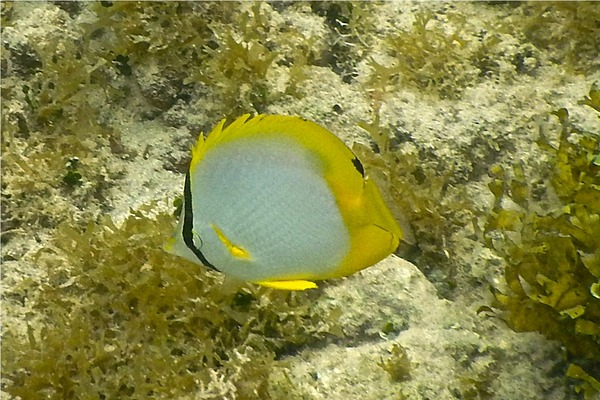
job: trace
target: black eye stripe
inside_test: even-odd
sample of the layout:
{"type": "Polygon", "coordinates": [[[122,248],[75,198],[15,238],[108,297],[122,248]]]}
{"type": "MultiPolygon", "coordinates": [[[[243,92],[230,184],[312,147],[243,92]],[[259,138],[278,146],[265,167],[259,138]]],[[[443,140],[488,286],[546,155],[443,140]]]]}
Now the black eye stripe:
{"type": "Polygon", "coordinates": [[[185,244],[196,256],[200,260],[202,264],[214,270],[218,270],[215,266],[210,263],[199,249],[195,245],[193,239],[193,216],[192,201],[190,177],[189,170],[186,175],[184,187],[184,206],[182,236],[185,244]]]}

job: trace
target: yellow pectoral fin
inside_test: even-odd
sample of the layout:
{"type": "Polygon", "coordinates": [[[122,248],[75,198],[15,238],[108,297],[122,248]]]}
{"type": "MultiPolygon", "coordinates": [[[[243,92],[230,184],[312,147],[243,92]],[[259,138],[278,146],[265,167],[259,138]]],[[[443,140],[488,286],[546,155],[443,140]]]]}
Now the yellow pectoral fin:
{"type": "Polygon", "coordinates": [[[317,288],[317,286],[314,282],[303,280],[291,280],[287,281],[270,281],[254,282],[262,286],[282,290],[303,290],[317,288]]]}
{"type": "Polygon", "coordinates": [[[248,260],[252,259],[251,254],[247,250],[240,246],[233,244],[223,232],[215,224],[211,224],[212,229],[214,230],[216,234],[219,239],[227,249],[234,258],[248,260]]]}

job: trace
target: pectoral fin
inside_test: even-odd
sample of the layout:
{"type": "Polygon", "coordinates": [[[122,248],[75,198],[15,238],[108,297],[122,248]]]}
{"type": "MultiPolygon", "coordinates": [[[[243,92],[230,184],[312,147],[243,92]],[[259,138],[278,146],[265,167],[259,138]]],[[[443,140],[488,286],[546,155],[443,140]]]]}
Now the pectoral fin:
{"type": "Polygon", "coordinates": [[[253,259],[251,255],[247,250],[242,247],[238,245],[233,244],[220,228],[213,224],[211,224],[212,229],[214,230],[217,236],[233,257],[239,259],[248,260],[253,259]]]}

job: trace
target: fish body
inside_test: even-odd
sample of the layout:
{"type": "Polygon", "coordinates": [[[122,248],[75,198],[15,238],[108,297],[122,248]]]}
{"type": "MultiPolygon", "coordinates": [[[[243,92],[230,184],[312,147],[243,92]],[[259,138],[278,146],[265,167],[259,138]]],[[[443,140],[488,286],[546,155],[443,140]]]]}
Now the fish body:
{"type": "Polygon", "coordinates": [[[249,119],[250,115],[243,115],[224,129],[225,120],[221,121],[205,140],[202,134],[193,150],[190,167],[186,175],[183,206],[178,227],[165,247],[169,252],[243,280],[278,289],[301,290],[317,287],[314,281],[345,276],[374,264],[396,250],[403,232],[384,202],[376,186],[365,174],[362,164],[352,152],[339,138],[317,124],[297,117],[261,115],[249,119]]]}

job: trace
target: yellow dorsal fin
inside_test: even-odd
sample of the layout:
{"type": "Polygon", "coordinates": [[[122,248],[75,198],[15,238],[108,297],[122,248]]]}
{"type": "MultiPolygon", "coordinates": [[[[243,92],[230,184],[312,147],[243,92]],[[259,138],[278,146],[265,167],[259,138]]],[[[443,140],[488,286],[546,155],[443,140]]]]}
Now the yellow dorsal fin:
{"type": "Polygon", "coordinates": [[[317,286],[314,282],[305,280],[284,280],[280,281],[270,281],[254,282],[262,286],[282,290],[304,290],[317,288],[317,286]]]}
{"type": "Polygon", "coordinates": [[[231,136],[237,136],[236,133],[244,130],[242,128],[250,116],[250,114],[244,114],[224,129],[222,129],[227,119],[222,119],[209,134],[205,140],[202,132],[199,136],[196,144],[192,150],[192,158],[190,166],[190,170],[194,170],[195,168],[202,159],[208,150],[214,147],[219,143],[227,139],[231,136]]]}
{"type": "MultiPolygon", "coordinates": [[[[222,119],[206,138],[201,133],[192,152],[192,159],[190,168],[192,172],[207,152],[216,147],[229,141],[256,136],[280,135],[293,138],[305,147],[319,155],[323,164],[326,176],[332,165],[340,165],[340,161],[350,169],[344,168],[341,174],[344,181],[355,181],[355,185],[360,185],[362,180],[350,162],[356,158],[352,152],[343,143],[340,139],[319,125],[296,116],[258,115],[252,118],[250,114],[245,114],[234,120],[231,124],[224,128],[226,120],[222,119]]],[[[340,176],[330,177],[336,181],[340,176]]]]}
{"type": "Polygon", "coordinates": [[[248,260],[252,259],[251,254],[247,250],[240,246],[233,244],[225,234],[216,225],[212,224],[210,225],[215,232],[221,242],[225,245],[229,252],[234,258],[248,260]]]}

